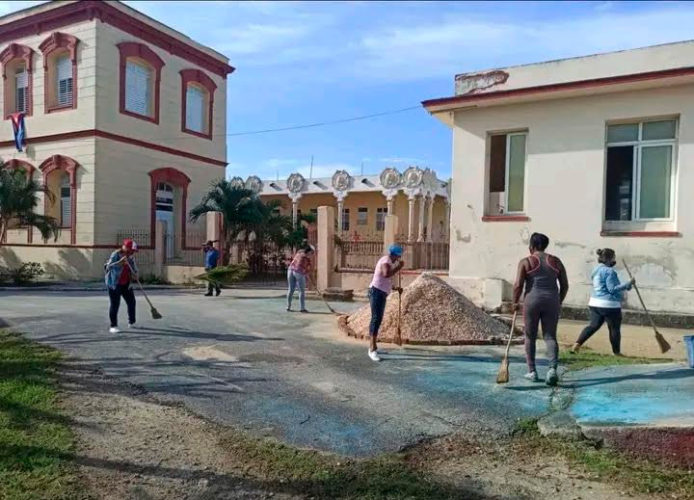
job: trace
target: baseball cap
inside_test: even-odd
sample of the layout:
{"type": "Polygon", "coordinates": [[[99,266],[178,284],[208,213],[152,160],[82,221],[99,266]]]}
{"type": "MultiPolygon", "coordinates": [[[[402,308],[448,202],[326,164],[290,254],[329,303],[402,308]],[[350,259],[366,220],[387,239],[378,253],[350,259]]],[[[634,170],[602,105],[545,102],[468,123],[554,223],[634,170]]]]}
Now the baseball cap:
{"type": "Polygon", "coordinates": [[[127,238],[123,240],[123,246],[127,249],[132,251],[135,252],[138,250],[138,246],[134,240],[130,238],[127,238]]]}
{"type": "Polygon", "coordinates": [[[398,257],[401,257],[403,253],[403,250],[401,246],[396,244],[393,244],[389,246],[388,251],[390,255],[394,255],[398,257]]]}

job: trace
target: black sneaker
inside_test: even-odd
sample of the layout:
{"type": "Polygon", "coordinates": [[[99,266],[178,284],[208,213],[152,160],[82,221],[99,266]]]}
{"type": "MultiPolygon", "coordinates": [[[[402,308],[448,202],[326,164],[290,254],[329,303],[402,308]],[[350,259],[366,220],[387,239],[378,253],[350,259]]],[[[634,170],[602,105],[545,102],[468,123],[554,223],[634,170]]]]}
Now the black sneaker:
{"type": "Polygon", "coordinates": [[[219,296],[221,293],[221,289],[217,289],[216,292],[216,296],[219,296]]]}
{"type": "Polygon", "coordinates": [[[205,294],[204,295],[204,296],[209,297],[213,296],[213,294],[211,293],[207,293],[205,294]]]}

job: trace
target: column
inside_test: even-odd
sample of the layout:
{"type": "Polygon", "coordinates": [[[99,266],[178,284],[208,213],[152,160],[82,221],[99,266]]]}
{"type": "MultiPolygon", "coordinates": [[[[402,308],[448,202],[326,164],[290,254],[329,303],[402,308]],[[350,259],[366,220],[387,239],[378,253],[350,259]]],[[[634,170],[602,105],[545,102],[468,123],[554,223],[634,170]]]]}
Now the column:
{"type": "Polygon", "coordinates": [[[390,215],[395,215],[394,212],[394,197],[392,196],[387,198],[387,214],[390,215]]]}
{"type": "Polygon", "coordinates": [[[444,228],[442,236],[442,240],[446,243],[449,239],[450,223],[451,204],[449,199],[445,199],[445,211],[444,224],[444,228]]]}
{"type": "Polygon", "coordinates": [[[418,229],[418,233],[417,242],[424,242],[424,233],[425,217],[426,199],[424,195],[420,195],[419,200],[419,212],[418,229]]]}
{"type": "Polygon", "coordinates": [[[408,242],[413,242],[415,238],[414,226],[415,208],[415,196],[411,195],[408,199],[408,242]]]}
{"type": "Polygon", "coordinates": [[[337,203],[337,231],[338,235],[342,233],[343,216],[343,212],[344,202],[342,198],[338,198],[337,203]]]}
{"type": "Polygon", "coordinates": [[[433,213],[434,203],[435,199],[434,196],[429,196],[427,206],[428,204],[427,221],[427,228],[426,241],[433,242],[433,213]]]}
{"type": "Polygon", "coordinates": [[[318,206],[317,236],[316,263],[317,278],[316,278],[318,290],[322,291],[330,286],[330,276],[333,271],[333,259],[335,243],[334,240],[334,224],[335,216],[334,212],[335,208],[331,206],[318,206]]]}
{"type": "Polygon", "coordinates": [[[298,199],[292,199],[292,223],[294,228],[296,228],[298,219],[298,199]]]}

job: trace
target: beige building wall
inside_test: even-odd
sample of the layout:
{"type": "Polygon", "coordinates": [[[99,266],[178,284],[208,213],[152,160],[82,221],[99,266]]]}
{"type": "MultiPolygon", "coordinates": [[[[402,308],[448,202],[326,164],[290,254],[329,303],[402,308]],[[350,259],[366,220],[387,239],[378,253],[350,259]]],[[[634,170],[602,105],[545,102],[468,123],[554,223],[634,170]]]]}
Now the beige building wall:
{"type": "MultiPolygon", "coordinates": [[[[480,301],[486,290],[498,290],[500,298],[509,299],[518,261],[527,254],[528,238],[533,231],[546,233],[552,241],[548,251],[560,257],[566,266],[571,286],[567,300],[567,304],[584,307],[587,303],[590,291],[590,272],[596,264],[595,249],[609,246],[630,263],[647,304],[654,310],[694,313],[694,212],[691,207],[690,191],[694,185],[694,84],[673,87],[476,109],[456,112],[454,118],[450,280],[480,301]],[[602,237],[606,151],[605,142],[607,121],[637,120],[656,117],[679,117],[679,135],[676,162],[675,212],[673,222],[645,224],[637,229],[652,231],[677,231],[678,237],[602,237]],[[525,214],[531,219],[526,222],[484,222],[488,133],[527,129],[525,184],[525,214]]],[[[628,307],[639,308],[635,293],[628,293],[628,307]]],[[[620,262],[620,277],[626,279],[620,262]]]]}

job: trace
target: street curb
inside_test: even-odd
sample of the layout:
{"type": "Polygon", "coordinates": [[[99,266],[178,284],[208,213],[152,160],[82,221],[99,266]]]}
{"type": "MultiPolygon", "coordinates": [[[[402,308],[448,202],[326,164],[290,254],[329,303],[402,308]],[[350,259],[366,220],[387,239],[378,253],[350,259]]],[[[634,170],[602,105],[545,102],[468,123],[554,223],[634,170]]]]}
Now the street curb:
{"type": "MultiPolygon", "coordinates": [[[[29,286],[27,287],[0,287],[0,292],[25,292],[40,291],[63,292],[87,292],[91,291],[98,292],[104,292],[107,290],[106,286],[100,287],[84,287],[52,286],[29,286]]],[[[202,286],[182,286],[160,285],[143,285],[144,290],[199,290],[205,288],[202,286]]]]}

